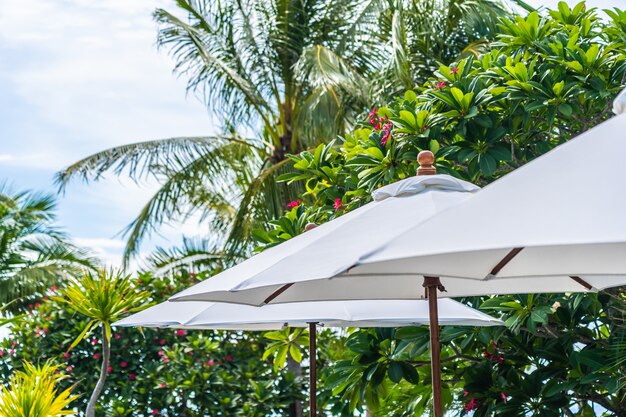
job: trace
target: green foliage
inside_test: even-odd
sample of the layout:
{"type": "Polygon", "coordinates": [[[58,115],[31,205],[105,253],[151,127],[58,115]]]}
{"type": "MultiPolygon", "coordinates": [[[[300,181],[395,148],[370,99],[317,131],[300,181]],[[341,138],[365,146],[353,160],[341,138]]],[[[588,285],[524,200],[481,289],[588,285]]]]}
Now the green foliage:
{"type": "Polygon", "coordinates": [[[58,367],[47,362],[39,367],[25,361],[23,365],[24,371],[15,372],[7,385],[0,385],[0,414],[4,417],[58,417],[75,413],[67,407],[78,397],[71,394],[71,387],[61,392],[58,391],[57,384],[65,378],[58,373],[58,367]]]}
{"type": "Polygon", "coordinates": [[[285,366],[288,355],[297,362],[301,362],[303,358],[303,347],[308,345],[309,341],[309,337],[308,332],[301,328],[291,329],[288,328],[283,330],[269,332],[265,333],[265,338],[272,341],[266,348],[263,359],[273,356],[274,369],[277,370],[285,366]]]}
{"type": "Polygon", "coordinates": [[[41,298],[43,291],[50,286],[59,284],[80,273],[85,268],[93,268],[96,262],[87,252],[72,245],[65,234],[54,226],[56,203],[51,196],[29,192],[13,192],[6,186],[0,183],[0,300],[1,310],[16,313],[23,311],[26,306],[41,298]]]}
{"type": "MultiPolygon", "coordinates": [[[[247,333],[204,331],[179,331],[168,329],[113,328],[111,340],[111,356],[107,368],[107,385],[98,402],[97,415],[143,417],[152,415],[154,410],[161,415],[265,417],[272,414],[285,415],[288,406],[296,399],[303,399],[302,382],[291,373],[284,371],[275,373],[271,361],[261,358],[267,344],[261,333],[247,333]]],[[[74,392],[81,396],[72,404],[80,410],[84,410],[91,391],[96,384],[102,357],[103,338],[95,333],[81,341],[68,353],[68,348],[89,322],[87,317],[73,312],[68,305],[55,299],[46,299],[33,307],[25,317],[10,326],[10,336],[0,342],[0,380],[8,380],[16,368],[21,369],[23,360],[34,362],[47,357],[59,364],[60,375],[67,376],[60,384],[62,390],[76,384],[74,392]]],[[[206,277],[208,273],[190,274],[181,272],[163,280],[145,272],[134,279],[134,286],[138,292],[148,291],[154,303],[165,301],[171,295],[206,277]]]]}
{"type": "Polygon", "coordinates": [[[70,345],[70,349],[74,347],[81,341],[90,336],[92,331],[99,326],[103,326],[107,340],[111,340],[111,323],[115,322],[128,313],[138,312],[146,307],[144,303],[151,296],[145,291],[136,291],[130,275],[124,275],[121,271],[107,270],[100,270],[97,274],[87,273],[80,279],[73,282],[63,290],[60,297],[53,297],[55,301],[67,304],[70,311],[76,312],[85,316],[89,320],[75,341],[70,345]]]}

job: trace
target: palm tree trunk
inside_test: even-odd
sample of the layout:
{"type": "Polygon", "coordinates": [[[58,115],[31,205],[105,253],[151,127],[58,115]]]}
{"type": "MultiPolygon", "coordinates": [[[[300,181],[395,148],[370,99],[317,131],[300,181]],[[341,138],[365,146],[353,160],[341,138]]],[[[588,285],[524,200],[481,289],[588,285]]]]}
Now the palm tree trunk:
{"type": "Polygon", "coordinates": [[[96,403],[104,388],[108,372],[108,368],[110,355],[110,342],[107,337],[105,324],[102,324],[102,360],[100,376],[88,403],[86,413],[86,417],[95,417],[96,403]]]}
{"type": "MultiPolygon", "coordinates": [[[[299,377],[302,376],[302,368],[299,362],[295,361],[289,353],[287,356],[287,367],[288,371],[293,373],[296,377],[296,380],[299,380],[299,377]]],[[[295,401],[289,406],[289,417],[303,417],[303,408],[301,402],[297,400],[293,400],[295,401]]]]}

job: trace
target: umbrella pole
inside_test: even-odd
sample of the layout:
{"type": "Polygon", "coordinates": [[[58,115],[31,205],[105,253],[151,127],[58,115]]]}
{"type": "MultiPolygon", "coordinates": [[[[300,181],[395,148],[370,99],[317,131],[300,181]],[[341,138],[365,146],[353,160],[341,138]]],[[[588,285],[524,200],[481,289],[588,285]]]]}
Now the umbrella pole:
{"type": "Polygon", "coordinates": [[[309,346],[310,363],[309,372],[309,386],[310,390],[309,397],[310,417],[316,417],[317,413],[316,405],[317,401],[316,394],[316,348],[316,325],[318,324],[313,322],[309,324],[310,341],[309,346]]]}
{"type": "Polygon", "coordinates": [[[439,277],[429,277],[425,276],[423,285],[426,289],[426,294],[429,303],[430,337],[431,363],[433,402],[433,413],[434,417],[443,417],[441,375],[440,352],[439,329],[438,316],[437,293],[438,289],[445,291],[440,281],[439,277]]]}

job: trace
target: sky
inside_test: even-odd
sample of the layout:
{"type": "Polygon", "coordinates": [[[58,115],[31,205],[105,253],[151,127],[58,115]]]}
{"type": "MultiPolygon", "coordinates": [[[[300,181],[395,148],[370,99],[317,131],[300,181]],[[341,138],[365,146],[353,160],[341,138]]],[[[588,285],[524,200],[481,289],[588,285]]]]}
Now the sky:
{"type": "MultiPolygon", "coordinates": [[[[0,143],[0,182],[8,182],[15,190],[30,189],[56,193],[53,182],[54,173],[76,161],[97,151],[121,144],[166,137],[211,134],[213,122],[201,100],[185,92],[185,81],[172,75],[173,62],[164,51],[158,51],[155,44],[156,26],[150,14],[158,7],[174,9],[172,0],[0,0],[0,143]]],[[[136,184],[113,176],[94,184],[72,183],[63,196],[59,196],[58,221],[78,244],[92,249],[109,264],[119,265],[125,239],[118,233],[131,221],[155,190],[156,184],[136,184]]],[[[143,246],[144,255],[157,245],[172,246],[178,244],[183,234],[191,236],[204,232],[194,224],[168,226],[143,246]]],[[[596,0],[587,2],[590,7],[626,7],[626,0],[596,0]]],[[[526,0],[533,5],[555,6],[557,1],[526,0]]]]}

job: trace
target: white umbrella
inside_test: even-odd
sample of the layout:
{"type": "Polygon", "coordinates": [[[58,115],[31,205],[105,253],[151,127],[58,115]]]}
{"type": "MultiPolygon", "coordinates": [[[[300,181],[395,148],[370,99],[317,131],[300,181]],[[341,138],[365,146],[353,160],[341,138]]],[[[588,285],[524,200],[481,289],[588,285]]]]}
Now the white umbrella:
{"type": "MultiPolygon", "coordinates": [[[[316,416],[316,326],[335,327],[397,327],[429,324],[429,307],[427,302],[418,300],[404,301],[379,301],[357,300],[352,301],[303,302],[299,303],[270,305],[262,307],[222,303],[200,302],[163,302],[112,324],[116,326],[166,327],[171,328],[236,330],[274,330],[286,327],[310,327],[310,406],[311,416],[316,416]]],[[[446,325],[479,326],[493,326],[504,325],[501,321],[450,299],[439,299],[440,323],[446,325]]]]}
{"type": "MultiPolygon", "coordinates": [[[[423,278],[432,300],[437,296],[437,289],[446,290],[448,296],[492,294],[594,291],[626,284],[626,216],[622,215],[626,202],[623,161],[626,150],[626,93],[621,93],[614,106],[617,116],[505,176],[461,203],[415,225],[406,228],[393,239],[381,241],[374,233],[371,238],[382,246],[362,255],[359,260],[333,277],[298,273],[296,268],[234,283],[223,280],[211,282],[212,290],[204,291],[201,284],[180,294],[177,299],[223,300],[253,304],[322,300],[377,299],[413,299],[425,297],[418,289],[423,278]]],[[[433,380],[436,417],[442,416],[435,372],[433,368],[433,380]]],[[[434,367],[438,346],[435,334],[432,339],[434,367]]],[[[318,260],[323,263],[333,252],[326,252],[318,260]]]]}

